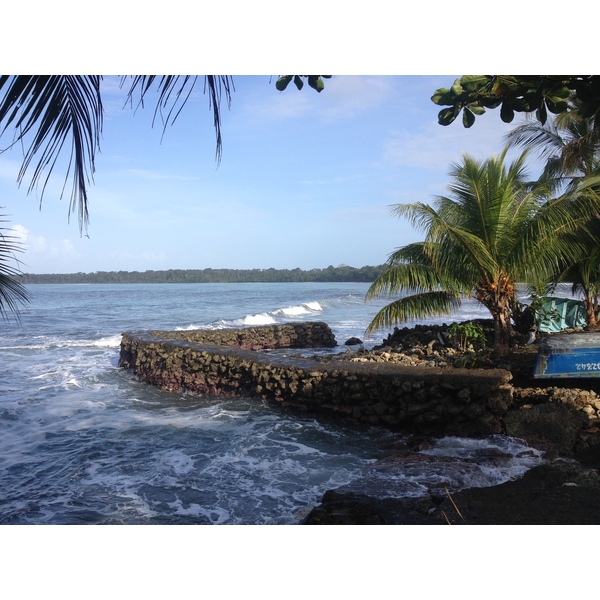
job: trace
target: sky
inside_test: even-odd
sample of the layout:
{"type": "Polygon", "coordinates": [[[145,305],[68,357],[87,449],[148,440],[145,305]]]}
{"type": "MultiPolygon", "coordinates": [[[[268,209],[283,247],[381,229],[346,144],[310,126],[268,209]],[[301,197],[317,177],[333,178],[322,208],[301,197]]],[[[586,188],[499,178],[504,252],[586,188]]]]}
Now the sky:
{"type": "Polygon", "coordinates": [[[345,264],[355,267],[383,264],[395,248],[424,238],[422,232],[390,214],[392,204],[429,201],[447,192],[450,167],[466,153],[482,160],[503,149],[503,135],[517,123],[503,124],[497,111],[488,111],[468,130],[458,121],[445,128],[437,123],[438,107],[429,100],[435,89],[452,85],[456,75],[357,76],[339,75],[325,81],[325,89],[319,94],[306,85],[300,92],[291,84],[285,92],[275,90],[276,75],[234,75],[235,88],[230,109],[225,106],[222,115],[223,150],[220,164],[215,159],[216,142],[212,116],[201,79],[177,120],[163,131],[162,123],[154,122],[153,95],[142,109],[125,105],[126,92],[117,76],[103,78],[104,125],[93,183],[89,187],[90,226],[81,235],[77,215],[69,215],[69,186],[61,199],[65,169],[56,167],[42,199],[38,190],[27,194],[28,177],[20,187],[15,184],[22,157],[18,148],[0,155],[0,207],[26,251],[19,256],[21,271],[29,273],[56,273],[221,268],[313,269],[345,264]]]}

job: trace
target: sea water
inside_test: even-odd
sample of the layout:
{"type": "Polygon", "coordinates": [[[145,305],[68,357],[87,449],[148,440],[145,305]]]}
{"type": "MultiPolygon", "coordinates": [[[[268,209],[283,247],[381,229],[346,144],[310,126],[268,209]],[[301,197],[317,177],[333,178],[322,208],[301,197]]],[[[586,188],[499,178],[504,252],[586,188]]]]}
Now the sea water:
{"type": "MultiPolygon", "coordinates": [[[[478,441],[445,437],[401,467],[380,463],[405,437],[379,428],[360,427],[291,412],[256,398],[229,398],[165,392],[138,381],[132,373],[118,366],[121,333],[128,330],[219,328],[311,320],[328,322],[342,350],[348,337],[360,337],[368,347],[382,342],[389,331],[365,338],[365,328],[385,302],[364,303],[368,283],[257,283],[233,284],[27,285],[30,301],[19,321],[0,325],[0,524],[298,524],[309,508],[318,503],[326,489],[340,488],[375,493],[381,496],[420,496],[433,489],[494,485],[517,477],[543,460],[542,453],[527,447],[522,441],[498,436],[478,441]],[[507,458],[501,461],[486,459],[494,449],[507,458]]],[[[466,302],[457,314],[430,323],[489,317],[479,304],[466,302]]]]}

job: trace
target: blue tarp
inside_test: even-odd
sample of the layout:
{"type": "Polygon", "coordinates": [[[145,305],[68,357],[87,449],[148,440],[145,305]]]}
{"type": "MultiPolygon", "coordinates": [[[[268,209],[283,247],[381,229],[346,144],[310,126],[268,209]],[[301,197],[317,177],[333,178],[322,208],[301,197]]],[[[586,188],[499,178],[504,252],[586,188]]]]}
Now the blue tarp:
{"type": "Polygon", "coordinates": [[[572,299],[553,297],[547,297],[542,299],[543,301],[542,308],[536,311],[536,324],[539,331],[545,333],[554,333],[562,331],[567,328],[582,329],[587,325],[585,304],[584,306],[584,302],[572,299]]]}

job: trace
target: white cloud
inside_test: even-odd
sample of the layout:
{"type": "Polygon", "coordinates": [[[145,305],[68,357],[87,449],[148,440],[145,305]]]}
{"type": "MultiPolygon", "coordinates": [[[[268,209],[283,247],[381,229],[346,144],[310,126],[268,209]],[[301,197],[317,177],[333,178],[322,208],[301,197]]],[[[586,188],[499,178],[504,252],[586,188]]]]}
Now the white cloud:
{"type": "Polygon", "coordinates": [[[59,262],[65,264],[75,256],[75,249],[71,241],[67,239],[50,239],[44,236],[34,235],[26,228],[20,224],[11,226],[12,233],[17,240],[21,243],[24,249],[23,260],[27,264],[30,269],[41,270],[50,269],[59,262]]]}
{"type": "Polygon", "coordinates": [[[324,103],[320,113],[322,117],[329,121],[344,118],[350,118],[379,106],[386,98],[391,91],[393,79],[382,77],[347,76],[326,80],[326,90],[332,101],[324,103]]]}
{"type": "Polygon", "coordinates": [[[9,226],[11,230],[11,235],[18,239],[21,244],[26,244],[29,235],[29,231],[23,226],[19,224],[9,226]]]}

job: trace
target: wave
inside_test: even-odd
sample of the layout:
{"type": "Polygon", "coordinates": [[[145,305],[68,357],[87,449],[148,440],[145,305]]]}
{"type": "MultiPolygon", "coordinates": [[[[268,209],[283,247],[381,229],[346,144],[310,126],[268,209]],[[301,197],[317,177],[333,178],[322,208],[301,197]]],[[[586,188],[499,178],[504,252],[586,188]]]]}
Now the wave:
{"type": "Polygon", "coordinates": [[[219,319],[209,324],[201,326],[193,325],[189,325],[186,327],[177,327],[176,330],[213,329],[218,329],[242,327],[247,326],[268,325],[280,323],[293,319],[301,319],[307,316],[312,316],[320,313],[324,310],[320,302],[312,301],[282,308],[278,308],[272,311],[249,314],[239,318],[233,319],[219,319]]]}
{"type": "Polygon", "coordinates": [[[78,340],[50,338],[37,343],[25,344],[8,344],[0,347],[0,350],[45,350],[55,348],[85,347],[108,348],[119,348],[122,336],[119,334],[100,338],[95,340],[90,339],[78,340]]]}

